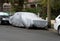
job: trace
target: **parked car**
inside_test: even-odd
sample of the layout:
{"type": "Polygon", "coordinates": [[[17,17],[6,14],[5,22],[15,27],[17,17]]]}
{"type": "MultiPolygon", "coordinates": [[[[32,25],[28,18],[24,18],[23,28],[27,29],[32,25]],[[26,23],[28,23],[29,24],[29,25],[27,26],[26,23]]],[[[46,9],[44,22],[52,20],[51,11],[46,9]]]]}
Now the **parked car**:
{"type": "Polygon", "coordinates": [[[47,26],[47,21],[39,17],[34,13],[26,12],[17,12],[12,16],[11,16],[9,20],[10,24],[13,24],[11,25],[22,27],[22,26],[27,28],[35,26],[36,27],[40,27],[38,28],[42,27],[43,28],[47,26]]]}
{"type": "Polygon", "coordinates": [[[9,23],[9,19],[10,15],[9,14],[4,12],[0,12],[0,24],[9,23]]]}
{"type": "Polygon", "coordinates": [[[57,30],[57,31],[60,36],[60,15],[59,15],[55,18],[54,29],[57,30]]]}

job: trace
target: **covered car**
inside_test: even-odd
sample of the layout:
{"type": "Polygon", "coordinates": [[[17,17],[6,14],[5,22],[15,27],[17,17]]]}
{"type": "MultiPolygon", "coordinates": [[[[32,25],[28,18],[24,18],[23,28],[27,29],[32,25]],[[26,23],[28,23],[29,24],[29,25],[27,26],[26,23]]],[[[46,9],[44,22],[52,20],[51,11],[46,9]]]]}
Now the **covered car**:
{"type": "Polygon", "coordinates": [[[47,26],[47,20],[45,20],[37,16],[36,14],[28,12],[17,12],[12,16],[11,16],[9,20],[10,24],[11,24],[15,26],[20,26],[21,27],[22,26],[28,28],[34,26],[39,27],[43,27],[47,26]]]}

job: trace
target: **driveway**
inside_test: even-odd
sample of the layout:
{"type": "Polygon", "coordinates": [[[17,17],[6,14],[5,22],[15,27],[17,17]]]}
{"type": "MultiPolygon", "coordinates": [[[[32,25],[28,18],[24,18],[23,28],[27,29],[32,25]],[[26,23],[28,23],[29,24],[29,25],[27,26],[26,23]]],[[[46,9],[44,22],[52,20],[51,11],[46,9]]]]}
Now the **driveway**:
{"type": "Polygon", "coordinates": [[[60,41],[60,36],[58,36],[56,32],[50,31],[39,29],[31,29],[19,28],[8,25],[0,25],[0,41],[60,41]]]}

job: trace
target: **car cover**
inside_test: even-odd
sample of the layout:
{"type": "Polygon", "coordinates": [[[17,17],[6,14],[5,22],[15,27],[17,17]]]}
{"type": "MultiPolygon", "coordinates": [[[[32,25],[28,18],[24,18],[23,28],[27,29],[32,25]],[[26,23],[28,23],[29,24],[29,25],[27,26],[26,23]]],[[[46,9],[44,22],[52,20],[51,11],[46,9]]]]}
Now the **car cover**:
{"type": "Polygon", "coordinates": [[[18,14],[20,13],[15,13],[15,15],[11,16],[9,19],[10,24],[14,25],[15,26],[25,26],[22,24],[22,20],[20,15],[18,14]]]}
{"type": "MultiPolygon", "coordinates": [[[[30,13],[30,12],[16,12],[14,15],[10,17],[9,22],[10,22],[10,24],[15,25],[15,26],[25,26],[25,27],[29,27],[35,24],[38,21],[37,25],[39,25],[38,23],[41,23],[40,21],[43,21],[44,19],[41,18],[39,17],[36,14],[33,13],[30,13]],[[36,20],[34,21],[34,20],[36,20]],[[36,21],[36,22],[35,22],[36,21]]],[[[42,24],[39,24],[42,25],[42,24]]]]}

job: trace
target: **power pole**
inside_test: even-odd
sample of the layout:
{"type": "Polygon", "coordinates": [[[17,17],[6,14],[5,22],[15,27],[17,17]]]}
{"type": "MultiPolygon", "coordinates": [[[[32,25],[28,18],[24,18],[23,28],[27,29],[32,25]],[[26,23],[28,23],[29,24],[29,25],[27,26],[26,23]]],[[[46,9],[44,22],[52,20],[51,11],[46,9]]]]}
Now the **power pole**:
{"type": "Polygon", "coordinates": [[[50,0],[47,0],[47,14],[48,24],[48,28],[51,28],[51,11],[50,4],[50,0]]]}

